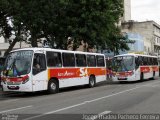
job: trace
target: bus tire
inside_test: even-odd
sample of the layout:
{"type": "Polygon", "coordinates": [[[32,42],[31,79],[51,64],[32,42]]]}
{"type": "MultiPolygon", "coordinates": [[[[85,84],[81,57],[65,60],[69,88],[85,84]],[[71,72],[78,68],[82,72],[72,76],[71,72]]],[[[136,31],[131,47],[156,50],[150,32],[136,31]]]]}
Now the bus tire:
{"type": "Polygon", "coordinates": [[[143,71],[140,76],[140,81],[143,81],[144,80],[144,76],[143,71]]]}
{"type": "Polygon", "coordinates": [[[153,78],[152,76],[151,80],[155,80],[155,71],[153,71],[153,78]]]}
{"type": "Polygon", "coordinates": [[[95,87],[96,83],[95,76],[90,76],[89,79],[89,86],[90,88],[95,87]]]}
{"type": "Polygon", "coordinates": [[[57,93],[58,91],[59,93],[59,85],[57,80],[53,79],[51,79],[48,83],[48,93],[53,94],[57,93]]]}

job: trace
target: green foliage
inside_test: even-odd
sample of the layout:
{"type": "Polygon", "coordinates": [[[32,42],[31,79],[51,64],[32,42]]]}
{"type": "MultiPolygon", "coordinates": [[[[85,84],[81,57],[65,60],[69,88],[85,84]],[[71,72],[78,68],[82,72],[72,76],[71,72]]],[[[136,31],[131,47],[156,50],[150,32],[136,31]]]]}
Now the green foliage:
{"type": "Polygon", "coordinates": [[[0,36],[4,36],[4,38],[9,38],[11,36],[11,32],[12,28],[11,27],[8,23],[8,17],[10,17],[10,12],[11,8],[10,7],[10,3],[6,0],[1,0],[0,3],[0,29],[1,27],[0,32],[0,36]]]}
{"type": "Polygon", "coordinates": [[[126,39],[120,32],[120,29],[119,28],[115,28],[113,32],[110,34],[109,39],[107,42],[107,49],[109,49],[109,50],[114,52],[115,55],[119,54],[119,50],[125,51],[123,50],[129,50],[129,48],[127,44],[126,39]]]}
{"type": "MultiPolygon", "coordinates": [[[[11,26],[13,31],[16,33],[17,38],[21,38],[20,36],[23,34],[30,35],[29,43],[31,43],[33,47],[36,47],[39,38],[46,38],[53,48],[67,49],[70,44],[73,44],[73,49],[78,48],[82,40],[87,43],[89,48],[92,48],[101,46],[101,48],[109,48],[110,50],[121,49],[127,49],[127,46],[118,38],[121,38],[119,29],[116,25],[119,21],[119,19],[123,13],[123,0],[64,0],[26,0],[28,1],[20,0],[0,0],[1,5],[0,6],[1,13],[5,12],[12,22],[13,26],[11,26]],[[73,39],[67,40],[69,36],[73,39]]],[[[3,18],[6,15],[2,14],[3,18]]],[[[8,20],[5,17],[4,20],[8,20]]],[[[1,22],[2,24],[5,25],[1,22]]]]}

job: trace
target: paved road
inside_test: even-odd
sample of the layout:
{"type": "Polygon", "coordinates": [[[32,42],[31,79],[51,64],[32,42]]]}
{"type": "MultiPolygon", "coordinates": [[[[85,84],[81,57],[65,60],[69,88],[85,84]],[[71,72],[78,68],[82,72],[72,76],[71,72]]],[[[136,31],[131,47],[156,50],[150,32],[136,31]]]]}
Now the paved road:
{"type": "Polygon", "coordinates": [[[82,87],[75,87],[61,90],[58,94],[49,95],[44,92],[33,93],[28,94],[20,93],[2,93],[1,91],[0,98],[0,110],[1,118],[5,118],[5,117],[22,119],[29,120],[42,120],[46,119],[57,120],[77,120],[77,119],[81,120],[85,120],[92,119],[92,120],[99,119],[106,119],[104,118],[113,119],[128,119],[132,118],[135,119],[139,118],[147,119],[152,118],[156,119],[160,119],[160,104],[160,81],[158,77],[156,80],[146,80],[142,82],[136,82],[121,84],[117,83],[105,82],[98,84],[98,86],[94,88],[89,88],[81,86],[82,87]],[[122,115],[126,113],[128,115],[122,115]],[[150,115],[144,115],[146,114],[152,114],[150,115]]]}

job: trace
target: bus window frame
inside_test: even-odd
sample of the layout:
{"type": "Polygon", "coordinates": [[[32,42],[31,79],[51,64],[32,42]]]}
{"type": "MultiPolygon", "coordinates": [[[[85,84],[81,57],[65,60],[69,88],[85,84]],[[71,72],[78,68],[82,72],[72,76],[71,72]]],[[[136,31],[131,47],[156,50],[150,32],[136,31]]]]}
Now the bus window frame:
{"type": "Polygon", "coordinates": [[[76,60],[75,55],[76,54],[72,53],[66,52],[62,52],[62,59],[63,67],[76,67],[76,61],[75,58],[76,60]],[[66,65],[65,61],[66,62],[65,60],[64,62],[64,54],[73,54],[74,61],[74,65],[66,65]],[[64,64],[65,62],[65,66],[64,64]]]}
{"type": "Polygon", "coordinates": [[[87,58],[86,54],[82,54],[76,53],[75,55],[76,67],[87,67],[87,58]],[[78,55],[83,55],[84,59],[83,57],[83,62],[85,59],[85,64],[81,65],[79,65],[77,60],[78,60],[77,54],[78,55]]]}
{"type": "Polygon", "coordinates": [[[46,55],[42,53],[34,53],[32,65],[32,74],[35,75],[36,75],[46,70],[47,70],[47,64],[46,59],[46,55]],[[41,58],[39,58],[40,60],[41,62],[42,60],[42,56],[43,56],[45,65],[44,64],[44,68],[41,68],[41,64],[39,69],[34,67],[34,65],[35,55],[39,55],[39,57],[41,56],[41,58]]]}
{"type": "Polygon", "coordinates": [[[61,52],[56,52],[56,51],[46,51],[46,62],[47,62],[47,67],[62,67],[63,64],[62,64],[62,53],[61,52]],[[57,59],[59,59],[58,62],[55,62],[56,63],[56,65],[51,65],[51,64],[49,64],[49,61],[53,59],[50,57],[50,59],[49,59],[48,54],[52,53],[52,54],[55,54],[55,53],[58,54],[58,58],[57,59]],[[59,63],[58,63],[59,62],[59,63]]]}

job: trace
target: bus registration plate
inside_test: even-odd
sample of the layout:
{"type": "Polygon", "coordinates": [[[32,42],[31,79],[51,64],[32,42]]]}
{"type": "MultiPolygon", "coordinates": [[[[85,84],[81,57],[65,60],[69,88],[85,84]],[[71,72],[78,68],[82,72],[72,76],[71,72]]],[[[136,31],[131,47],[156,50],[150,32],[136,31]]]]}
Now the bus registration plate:
{"type": "Polygon", "coordinates": [[[127,80],[127,78],[125,77],[118,77],[118,80],[127,80]]]}

